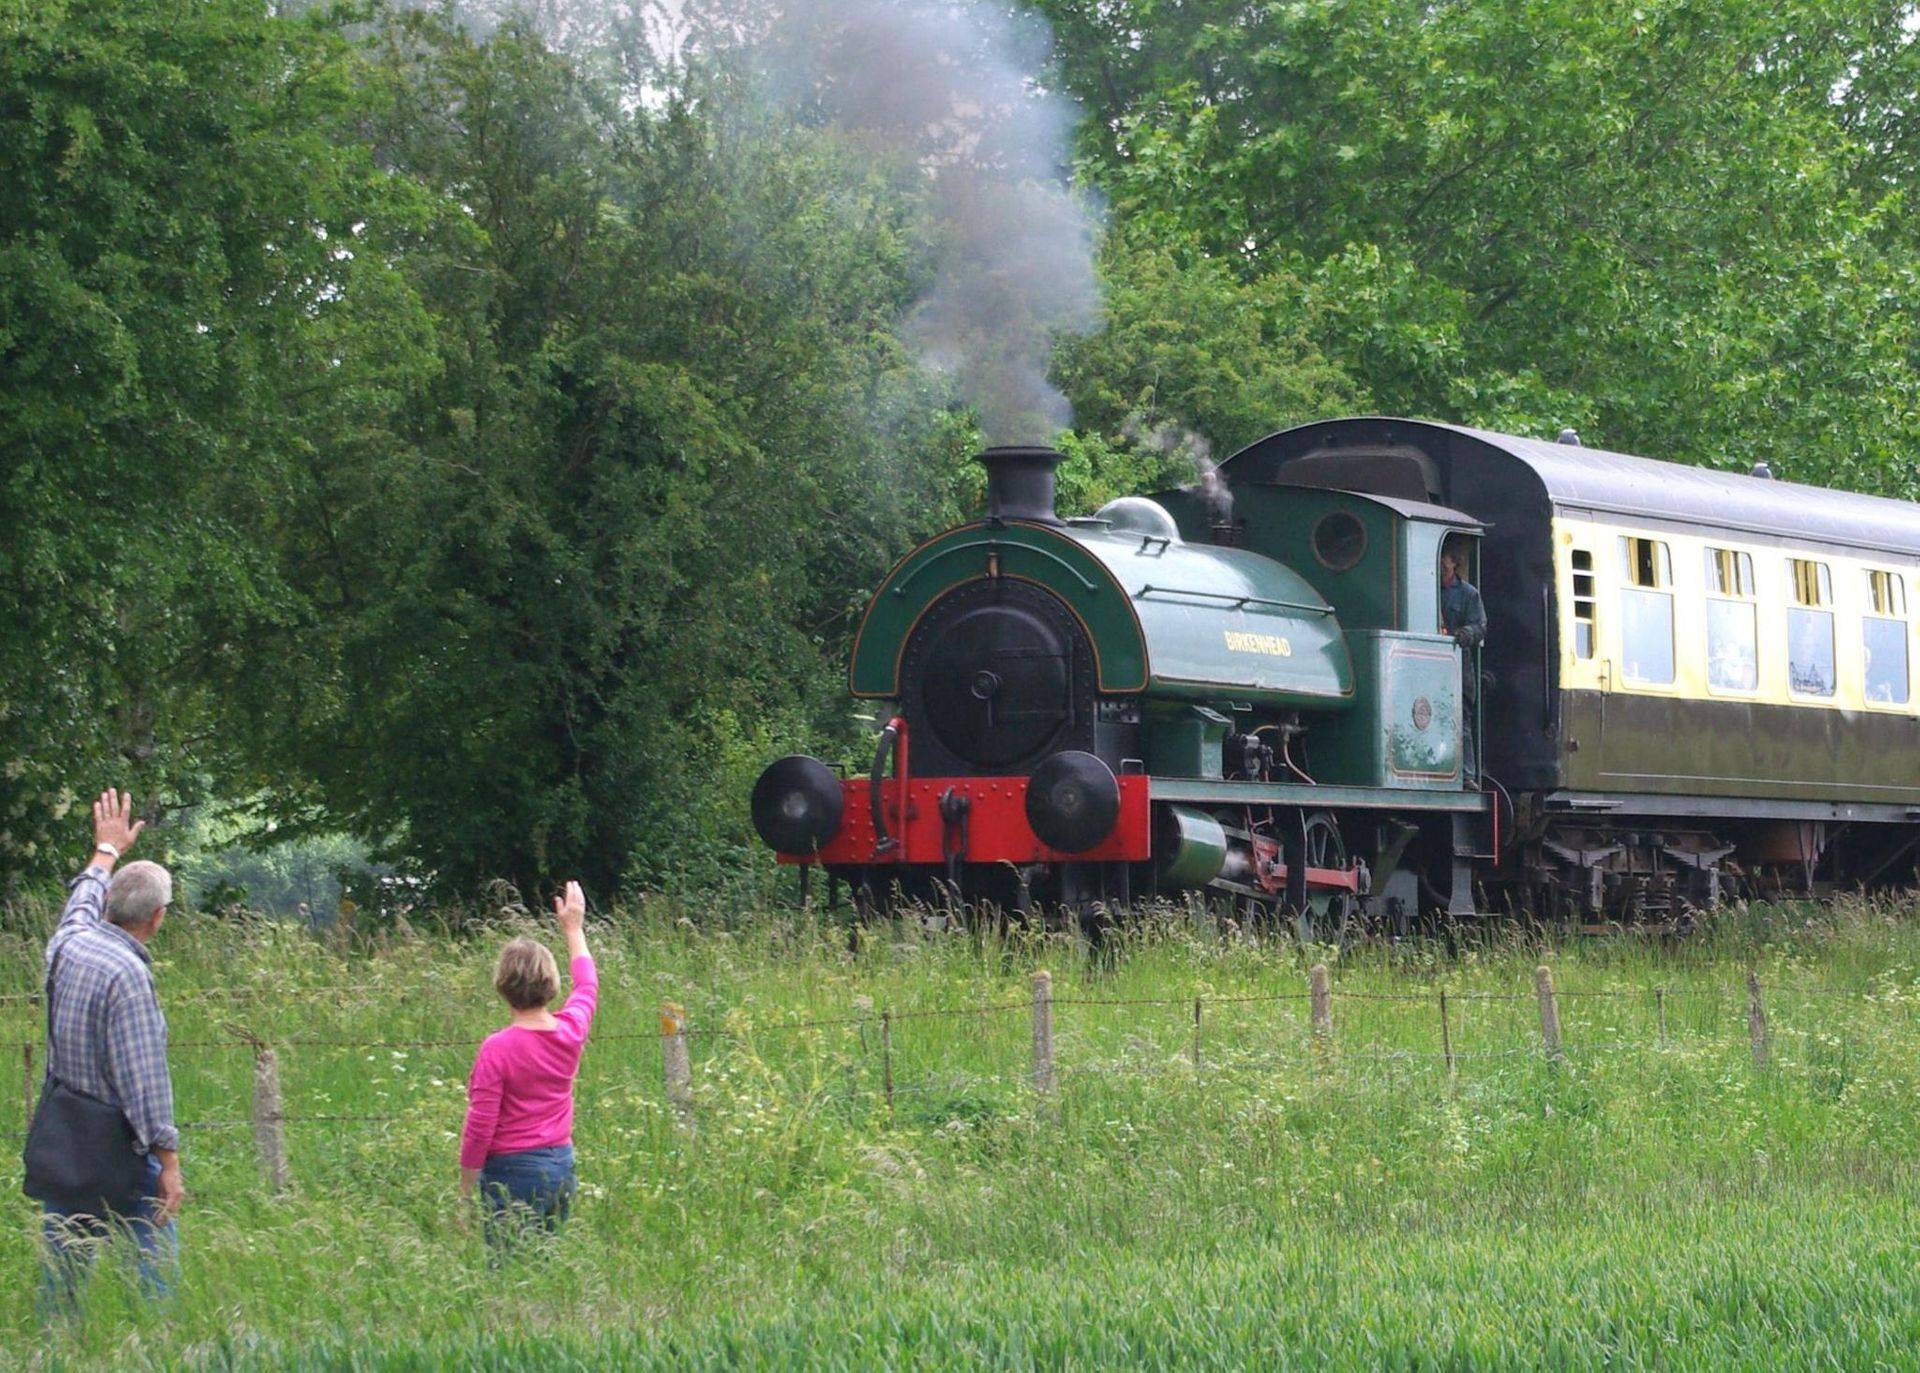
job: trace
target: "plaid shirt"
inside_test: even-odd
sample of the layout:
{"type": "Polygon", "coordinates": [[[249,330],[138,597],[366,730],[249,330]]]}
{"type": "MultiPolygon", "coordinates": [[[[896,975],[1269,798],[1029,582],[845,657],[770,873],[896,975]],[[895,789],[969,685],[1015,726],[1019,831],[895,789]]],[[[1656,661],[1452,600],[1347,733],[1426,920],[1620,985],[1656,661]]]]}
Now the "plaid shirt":
{"type": "Polygon", "coordinates": [[[57,977],[52,986],[52,1039],[48,1049],[48,1072],[71,1089],[120,1106],[131,1124],[139,1151],[179,1148],[167,1059],[167,1026],[154,989],[149,955],[139,941],[103,918],[108,884],[105,870],[91,865],[72,881],[69,901],[45,951],[49,969],[58,956],[57,977]]]}

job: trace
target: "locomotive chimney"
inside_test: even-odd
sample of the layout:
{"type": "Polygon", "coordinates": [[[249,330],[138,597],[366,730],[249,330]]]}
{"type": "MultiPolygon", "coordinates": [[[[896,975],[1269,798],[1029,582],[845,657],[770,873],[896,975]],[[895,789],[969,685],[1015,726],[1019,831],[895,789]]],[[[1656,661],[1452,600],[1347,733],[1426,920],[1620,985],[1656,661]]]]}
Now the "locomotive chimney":
{"type": "Polygon", "coordinates": [[[986,449],[978,458],[987,471],[987,516],[995,520],[1022,520],[1054,525],[1063,524],[1054,511],[1055,470],[1065,457],[1059,451],[1045,447],[1003,446],[986,449]]]}

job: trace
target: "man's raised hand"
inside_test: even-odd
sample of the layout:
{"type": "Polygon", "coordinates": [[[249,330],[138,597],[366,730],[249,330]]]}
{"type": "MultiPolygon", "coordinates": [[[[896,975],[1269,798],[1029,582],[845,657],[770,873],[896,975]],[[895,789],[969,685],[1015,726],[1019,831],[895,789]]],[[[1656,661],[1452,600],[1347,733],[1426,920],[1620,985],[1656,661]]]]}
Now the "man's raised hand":
{"type": "Polygon", "coordinates": [[[113,788],[102,793],[93,806],[95,845],[110,844],[114,851],[123,856],[132,846],[143,829],[146,822],[132,819],[133,805],[130,793],[123,793],[113,788]]]}

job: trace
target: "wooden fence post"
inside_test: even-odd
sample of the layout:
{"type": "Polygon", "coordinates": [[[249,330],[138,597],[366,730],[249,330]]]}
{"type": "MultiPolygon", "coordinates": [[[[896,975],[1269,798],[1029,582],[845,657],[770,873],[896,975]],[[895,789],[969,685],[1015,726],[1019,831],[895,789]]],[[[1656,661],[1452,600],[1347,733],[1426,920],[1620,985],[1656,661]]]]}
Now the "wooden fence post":
{"type": "Polygon", "coordinates": [[[1655,988],[1657,1019],[1657,1040],[1659,1047],[1666,1048],[1668,1041],[1668,1034],[1666,1004],[1666,991],[1664,987],[1655,988]]]}
{"type": "Polygon", "coordinates": [[[883,1008],[881,1015],[881,1046],[883,1061],[883,1090],[890,1121],[893,1119],[895,1108],[891,1029],[892,1020],[890,1008],[883,1008]]]}
{"type": "Polygon", "coordinates": [[[1193,1003],[1193,1026],[1192,1063],[1197,1074],[1203,1066],[1202,1045],[1202,997],[1196,996],[1193,1003]]]}
{"type": "Polygon", "coordinates": [[[1329,973],[1325,963],[1313,965],[1310,971],[1310,1021],[1312,1043],[1323,1052],[1331,1047],[1333,1028],[1331,1009],[1331,994],[1329,973]]]}
{"type": "Polygon", "coordinates": [[[666,1094],[668,1102],[681,1128],[691,1132],[694,1125],[690,1061],[686,1036],[685,1013],[681,1006],[671,1002],[662,1004],[660,1021],[666,1094]]]}
{"type": "Polygon", "coordinates": [[[1443,1053],[1447,1075],[1450,1081],[1457,1076],[1457,1064],[1451,1041],[1447,995],[1443,987],[1439,992],[1439,1008],[1441,1025],[1443,1053]]]}
{"type": "Polygon", "coordinates": [[[252,1129],[270,1189],[277,1194],[285,1193],[290,1185],[290,1171],[285,1148],[284,1113],[276,1052],[270,1047],[257,1042],[255,1056],[251,1119],[252,1129]]]}
{"type": "Polygon", "coordinates": [[[1748,1025],[1754,1064],[1758,1069],[1768,1067],[1769,1055],[1768,1033],[1760,983],[1755,972],[1750,970],[1747,977],[1748,999],[1748,1025]]]}
{"type": "Polygon", "coordinates": [[[1054,1055],[1051,977],[1049,971],[1041,970],[1034,973],[1032,979],[1032,1034],[1034,1087],[1041,1095],[1050,1097],[1056,1089],[1056,1079],[1054,1055]]]}
{"type": "Polygon", "coordinates": [[[1563,1057],[1560,1020],[1551,968],[1545,964],[1536,968],[1535,981],[1539,1006],[1543,1044],[1550,1059],[1558,1060],[1563,1057]]]}

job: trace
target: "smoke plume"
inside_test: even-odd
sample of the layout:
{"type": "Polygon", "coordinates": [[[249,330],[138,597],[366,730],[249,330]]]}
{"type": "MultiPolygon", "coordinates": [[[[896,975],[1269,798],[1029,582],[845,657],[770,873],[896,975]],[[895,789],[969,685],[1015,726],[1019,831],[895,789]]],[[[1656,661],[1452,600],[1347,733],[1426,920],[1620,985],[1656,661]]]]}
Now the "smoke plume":
{"type": "Polygon", "coordinates": [[[962,398],[974,405],[991,443],[1046,442],[1072,419],[1068,402],[1046,377],[1054,337],[1093,325],[1101,298],[1093,259],[1099,213],[1065,184],[1075,109],[1070,101],[1037,85],[1050,41],[1044,24],[1022,21],[982,0],[789,0],[760,44],[775,98],[839,127],[883,156],[908,160],[924,174],[934,223],[933,282],[911,312],[908,334],[925,362],[950,376],[962,398]]]}

